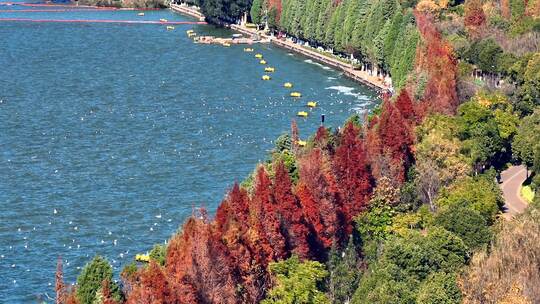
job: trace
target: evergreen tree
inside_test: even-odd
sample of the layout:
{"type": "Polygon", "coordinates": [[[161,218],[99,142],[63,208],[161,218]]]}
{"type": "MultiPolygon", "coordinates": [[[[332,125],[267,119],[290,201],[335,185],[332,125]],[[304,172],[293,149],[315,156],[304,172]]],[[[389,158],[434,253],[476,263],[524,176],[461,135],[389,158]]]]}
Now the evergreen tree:
{"type": "Polygon", "coordinates": [[[339,6],[333,10],[330,20],[326,29],[325,37],[323,41],[325,45],[330,46],[328,47],[334,48],[334,36],[336,32],[336,29],[340,30],[339,29],[341,25],[339,24],[338,23],[338,19],[340,14],[341,8],[341,6],[339,6]]]}
{"type": "Polygon", "coordinates": [[[252,22],[256,24],[260,24],[261,22],[262,4],[262,0],[253,0],[253,3],[250,10],[250,15],[252,22]]]}
{"type": "Polygon", "coordinates": [[[301,262],[296,255],[286,260],[279,262],[270,264],[270,269],[276,280],[276,286],[269,291],[266,299],[261,302],[263,304],[322,304],[330,303],[325,294],[319,290],[318,286],[328,274],[323,264],[316,261],[309,261],[301,262]]]}
{"type": "Polygon", "coordinates": [[[291,11],[292,7],[291,7],[295,0],[282,0],[282,11],[280,19],[280,26],[281,30],[285,31],[289,31],[291,11]]]}
{"type": "Polygon", "coordinates": [[[402,33],[401,29],[403,18],[402,13],[398,10],[391,20],[390,25],[386,34],[384,41],[383,57],[387,67],[391,69],[394,65],[393,54],[395,48],[400,48],[401,50],[402,45],[397,45],[396,42],[398,39],[398,34],[402,33]]]}
{"type": "Polygon", "coordinates": [[[307,7],[305,23],[303,27],[304,31],[305,38],[311,41],[317,41],[317,30],[318,20],[323,0],[308,0],[308,5],[307,7]]]}
{"type": "Polygon", "coordinates": [[[345,303],[349,303],[358,285],[360,274],[358,267],[358,256],[356,247],[351,236],[345,249],[341,252],[333,246],[330,253],[328,264],[329,275],[328,286],[330,297],[333,303],[338,304],[345,303]]]}
{"type": "Polygon", "coordinates": [[[345,18],[342,30],[341,40],[341,44],[344,50],[349,53],[353,53],[352,38],[355,25],[355,21],[357,20],[359,13],[359,9],[360,1],[352,0],[348,0],[349,3],[345,14],[345,18]]]}
{"type": "Polygon", "coordinates": [[[393,84],[395,88],[401,88],[405,83],[408,73],[412,70],[416,54],[417,45],[419,40],[419,34],[414,25],[409,24],[405,27],[402,27],[402,30],[398,37],[392,56],[393,60],[393,64],[391,67],[391,72],[393,84]]]}
{"type": "Polygon", "coordinates": [[[338,7],[337,10],[337,18],[336,16],[337,21],[337,25],[335,28],[333,46],[339,51],[343,51],[342,39],[344,31],[343,26],[345,22],[346,15],[350,1],[344,0],[346,1],[341,2],[338,7]]]}
{"type": "Polygon", "coordinates": [[[362,48],[363,42],[363,36],[366,29],[367,18],[372,4],[366,0],[358,0],[358,15],[354,27],[352,35],[352,44],[354,48],[365,56],[362,48]]]}
{"type": "Polygon", "coordinates": [[[294,3],[292,7],[294,12],[291,19],[290,29],[290,33],[294,36],[301,38],[303,37],[302,20],[302,19],[305,14],[305,1],[294,1],[294,3]]]}
{"type": "Polygon", "coordinates": [[[326,36],[327,27],[329,23],[332,16],[333,8],[333,0],[321,0],[321,5],[319,13],[316,24],[317,24],[316,35],[316,39],[318,43],[324,44],[326,36]]]}
{"type": "MultiPolygon", "coordinates": [[[[81,273],[77,279],[77,287],[76,292],[78,300],[82,304],[91,304],[95,301],[96,294],[101,287],[104,280],[111,282],[113,274],[111,266],[107,260],[100,256],[96,256],[90,263],[86,264],[81,273]]],[[[121,295],[117,284],[112,284],[111,289],[113,291],[114,297],[120,299],[121,295]]]]}

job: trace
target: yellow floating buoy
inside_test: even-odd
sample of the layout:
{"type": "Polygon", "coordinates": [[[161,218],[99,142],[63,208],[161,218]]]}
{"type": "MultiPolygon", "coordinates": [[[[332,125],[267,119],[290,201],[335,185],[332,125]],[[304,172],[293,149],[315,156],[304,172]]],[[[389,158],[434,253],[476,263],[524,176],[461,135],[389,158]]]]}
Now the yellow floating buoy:
{"type": "Polygon", "coordinates": [[[169,30],[173,30],[176,28],[173,26],[167,26],[166,29],[169,30]]]}
{"type": "Polygon", "coordinates": [[[293,84],[289,82],[286,82],[284,85],[285,88],[292,88],[293,86],[293,84]]]}
{"type": "Polygon", "coordinates": [[[224,42],[222,45],[225,47],[229,47],[232,45],[230,43],[224,42]]]}
{"type": "Polygon", "coordinates": [[[142,12],[138,13],[138,16],[142,16],[146,15],[142,12]]]}
{"type": "Polygon", "coordinates": [[[163,22],[168,22],[168,20],[163,18],[162,18],[158,21],[163,22]]]}
{"type": "Polygon", "coordinates": [[[304,147],[305,145],[306,147],[307,142],[302,140],[298,140],[297,142],[298,146],[304,147]]]}
{"type": "Polygon", "coordinates": [[[268,63],[263,59],[264,60],[260,60],[260,64],[264,65],[268,63]]]}
{"type": "Polygon", "coordinates": [[[313,101],[309,101],[307,104],[308,107],[313,108],[317,106],[317,102],[313,101]]]}
{"type": "Polygon", "coordinates": [[[300,92],[291,92],[290,95],[292,97],[300,97],[302,96],[300,92]]]}
{"type": "Polygon", "coordinates": [[[136,254],[135,259],[136,261],[143,262],[149,262],[150,260],[150,256],[147,254],[136,254]]]}
{"type": "Polygon", "coordinates": [[[244,48],[244,52],[252,52],[255,50],[252,48],[244,48]]]}
{"type": "Polygon", "coordinates": [[[257,54],[256,53],[255,58],[260,59],[264,58],[263,57],[263,55],[261,54],[257,54]]]}
{"type": "Polygon", "coordinates": [[[273,67],[266,67],[265,70],[265,72],[275,72],[275,68],[273,67]]]}
{"type": "Polygon", "coordinates": [[[308,112],[304,111],[301,111],[297,113],[297,116],[302,117],[307,117],[309,115],[308,112]]]}
{"type": "Polygon", "coordinates": [[[263,75],[262,78],[262,80],[269,80],[272,78],[268,75],[263,75]]]}

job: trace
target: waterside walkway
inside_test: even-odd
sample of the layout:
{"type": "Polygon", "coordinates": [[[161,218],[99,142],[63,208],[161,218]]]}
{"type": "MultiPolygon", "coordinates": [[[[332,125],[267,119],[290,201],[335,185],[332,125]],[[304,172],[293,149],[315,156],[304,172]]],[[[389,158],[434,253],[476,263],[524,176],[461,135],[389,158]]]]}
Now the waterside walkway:
{"type": "MultiPolygon", "coordinates": [[[[261,39],[270,41],[278,46],[300,54],[337,69],[343,71],[344,75],[357,82],[361,83],[379,91],[388,90],[390,87],[386,84],[382,78],[371,75],[366,71],[358,70],[353,68],[352,64],[349,64],[332,57],[322,54],[316,51],[287,40],[279,39],[275,37],[262,34],[253,28],[249,28],[243,25],[231,24],[230,28],[245,35],[252,36],[258,35],[261,39]]],[[[170,8],[174,11],[204,20],[204,16],[195,8],[185,5],[170,4],[170,8]]]]}
{"type": "Polygon", "coordinates": [[[186,15],[193,17],[199,20],[200,21],[204,21],[205,19],[204,15],[197,9],[194,7],[181,4],[182,5],[171,3],[169,6],[173,11],[186,15]]]}
{"type": "Polygon", "coordinates": [[[291,41],[274,38],[271,39],[272,43],[289,50],[296,52],[326,65],[337,69],[343,71],[346,76],[358,82],[368,86],[376,90],[385,90],[389,89],[389,86],[385,84],[384,80],[378,77],[370,75],[368,72],[354,69],[352,65],[331,57],[325,55],[297,44],[291,41]]]}

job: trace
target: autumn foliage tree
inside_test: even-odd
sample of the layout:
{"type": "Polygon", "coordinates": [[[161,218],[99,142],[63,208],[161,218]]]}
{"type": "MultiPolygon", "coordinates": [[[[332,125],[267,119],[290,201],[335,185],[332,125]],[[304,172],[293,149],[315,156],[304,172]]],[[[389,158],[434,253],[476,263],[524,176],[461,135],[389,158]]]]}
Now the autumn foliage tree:
{"type": "Polygon", "coordinates": [[[274,202],[282,212],[282,216],[281,220],[282,230],[286,232],[284,236],[286,241],[285,246],[287,252],[292,252],[300,257],[305,258],[309,257],[310,251],[308,240],[309,230],[299,201],[292,191],[292,184],[291,179],[282,161],[279,161],[275,166],[275,174],[272,192],[274,202]]]}
{"type": "Polygon", "coordinates": [[[390,169],[388,174],[381,174],[389,178],[397,180],[400,183],[404,181],[406,172],[412,161],[412,156],[411,147],[414,141],[414,136],[412,126],[404,117],[397,108],[395,104],[388,100],[383,103],[383,108],[378,127],[378,134],[381,144],[381,155],[387,156],[388,165],[390,169]]]}
{"type": "MultiPolygon", "coordinates": [[[[342,194],[343,208],[347,223],[352,223],[352,217],[364,210],[373,186],[372,177],[369,168],[366,154],[363,142],[359,136],[360,130],[351,121],[346,125],[341,135],[340,142],[334,157],[333,167],[336,178],[339,181],[338,186],[342,194]]],[[[347,225],[347,233],[352,232],[352,225],[347,225]]]]}
{"type": "Polygon", "coordinates": [[[55,282],[56,300],[56,304],[61,304],[65,302],[66,293],[65,286],[63,278],[63,266],[61,257],[58,257],[56,273],[55,274],[55,282]]]}
{"type": "MultiPolygon", "coordinates": [[[[304,186],[304,190],[309,202],[308,207],[316,206],[316,210],[312,210],[306,209],[307,212],[311,212],[312,217],[316,223],[322,225],[318,232],[321,241],[325,249],[329,249],[334,241],[339,243],[343,240],[342,229],[345,218],[343,214],[341,197],[336,180],[331,171],[330,164],[328,156],[324,155],[320,149],[314,148],[306,157],[300,161],[300,183],[304,186]]],[[[305,201],[301,198],[302,205],[305,201]]]]}
{"type": "Polygon", "coordinates": [[[452,46],[442,38],[441,34],[434,25],[433,18],[429,13],[416,12],[415,14],[418,28],[421,35],[421,46],[417,48],[416,63],[418,73],[426,75],[427,81],[422,99],[428,111],[451,115],[455,114],[458,105],[457,88],[457,61],[453,54],[452,46]]]}
{"type": "Polygon", "coordinates": [[[486,21],[486,16],[482,7],[482,4],[480,0],[466,0],[464,7],[464,25],[469,28],[478,28],[484,25],[486,21]]]}
{"type": "Polygon", "coordinates": [[[141,269],[138,278],[139,281],[131,293],[127,303],[130,304],[136,304],[169,303],[173,303],[173,293],[170,285],[161,267],[152,260],[148,266],[148,267],[141,269]]]}

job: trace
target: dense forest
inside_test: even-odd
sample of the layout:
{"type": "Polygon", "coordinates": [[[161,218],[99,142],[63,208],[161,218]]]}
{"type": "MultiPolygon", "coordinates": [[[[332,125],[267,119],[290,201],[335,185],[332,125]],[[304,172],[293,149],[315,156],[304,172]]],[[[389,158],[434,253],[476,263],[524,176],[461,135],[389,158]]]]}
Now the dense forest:
{"type": "Polygon", "coordinates": [[[290,133],[279,137],[272,152],[241,184],[233,184],[213,216],[200,208],[165,245],[157,245],[151,250],[149,262],[133,262],[123,269],[120,283],[113,280],[112,268],[104,258],[97,256],[86,265],[73,286],[64,283],[61,260],[57,263],[57,303],[471,303],[536,303],[540,297],[540,260],[538,256],[540,233],[540,196],[536,196],[525,213],[508,222],[501,217],[503,199],[497,181],[499,172],[514,162],[527,165],[530,176],[527,182],[534,191],[540,187],[540,39],[540,1],[502,0],[433,1],[351,0],[336,1],[318,0],[247,1],[198,0],[208,19],[220,22],[235,22],[244,12],[250,12],[253,22],[268,21],[273,29],[305,41],[360,58],[365,63],[390,73],[399,92],[393,96],[385,95],[379,108],[364,117],[353,116],[339,129],[319,128],[304,147],[298,146],[299,130],[293,121],[290,133]]]}

